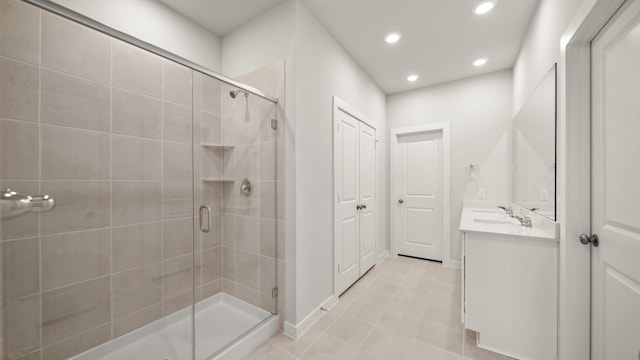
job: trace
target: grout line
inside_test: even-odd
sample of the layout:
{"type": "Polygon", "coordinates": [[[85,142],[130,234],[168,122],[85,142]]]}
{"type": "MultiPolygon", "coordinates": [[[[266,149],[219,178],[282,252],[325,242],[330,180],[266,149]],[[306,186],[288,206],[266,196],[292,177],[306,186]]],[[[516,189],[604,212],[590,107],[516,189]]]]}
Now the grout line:
{"type": "Polygon", "coordinates": [[[110,175],[110,253],[110,271],[109,269],[110,277],[110,339],[114,338],[115,331],[114,326],[114,296],[113,269],[114,255],[113,246],[114,242],[113,235],[113,200],[114,196],[113,185],[114,185],[113,178],[113,142],[114,138],[113,133],[113,86],[112,88],[113,80],[113,39],[109,38],[109,105],[109,117],[110,159],[109,157],[110,165],[109,171],[110,175]]]}
{"type": "MultiPolygon", "coordinates": [[[[37,124],[38,128],[38,187],[39,193],[42,193],[42,135],[41,106],[42,102],[41,98],[42,88],[42,69],[42,10],[38,10],[38,43],[39,41],[38,53],[38,120],[37,124]]],[[[43,284],[42,277],[43,279],[42,242],[42,214],[38,214],[37,219],[37,223],[38,229],[37,233],[38,241],[38,263],[39,267],[38,274],[38,290],[39,302],[38,306],[39,314],[38,332],[39,340],[38,347],[40,351],[40,359],[43,359],[44,355],[43,340],[43,330],[44,326],[43,313],[43,290],[42,288],[43,284]]]]}

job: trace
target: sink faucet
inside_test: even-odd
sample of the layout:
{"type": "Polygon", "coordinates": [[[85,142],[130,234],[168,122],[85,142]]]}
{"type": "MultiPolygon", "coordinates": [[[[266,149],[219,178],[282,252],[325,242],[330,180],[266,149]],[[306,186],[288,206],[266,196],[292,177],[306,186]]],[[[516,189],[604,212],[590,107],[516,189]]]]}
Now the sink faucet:
{"type": "Polygon", "coordinates": [[[505,211],[506,214],[510,216],[513,216],[513,211],[512,207],[506,207],[501,205],[497,207],[505,211]]]}
{"type": "Polygon", "coordinates": [[[527,227],[531,228],[532,226],[532,222],[530,217],[526,216],[524,218],[516,215],[512,215],[511,217],[517,219],[523,227],[527,227]]]}

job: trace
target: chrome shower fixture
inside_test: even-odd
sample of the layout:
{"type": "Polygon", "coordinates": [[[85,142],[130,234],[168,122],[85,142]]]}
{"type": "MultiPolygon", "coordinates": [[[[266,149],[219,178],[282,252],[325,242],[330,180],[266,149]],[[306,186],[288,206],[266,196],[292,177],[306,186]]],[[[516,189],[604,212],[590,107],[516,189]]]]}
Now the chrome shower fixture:
{"type": "Polygon", "coordinates": [[[246,99],[249,95],[250,94],[246,91],[240,90],[233,90],[229,92],[229,94],[231,97],[231,98],[235,99],[238,95],[240,93],[244,94],[244,95],[246,99]]]}

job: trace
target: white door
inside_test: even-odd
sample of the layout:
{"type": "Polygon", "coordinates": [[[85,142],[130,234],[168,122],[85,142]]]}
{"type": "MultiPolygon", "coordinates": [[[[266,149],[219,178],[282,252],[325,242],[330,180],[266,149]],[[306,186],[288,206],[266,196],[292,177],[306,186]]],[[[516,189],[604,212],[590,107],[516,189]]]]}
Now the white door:
{"type": "Polygon", "coordinates": [[[638,145],[640,137],[640,0],[627,2],[592,43],[592,233],[598,234],[600,243],[598,247],[592,247],[592,360],[635,359],[640,358],[640,149],[638,145]]]}
{"type": "Polygon", "coordinates": [[[339,195],[336,208],[335,244],[336,248],[336,291],[339,295],[358,279],[360,275],[359,260],[360,256],[359,241],[359,200],[358,187],[359,179],[358,175],[359,153],[359,121],[343,111],[337,111],[338,123],[335,138],[336,144],[334,157],[336,173],[336,188],[339,195]]]}
{"type": "Polygon", "coordinates": [[[364,123],[360,123],[359,148],[359,176],[360,220],[360,268],[359,275],[362,275],[374,265],[376,261],[376,219],[377,215],[376,202],[376,146],[375,141],[376,137],[375,130],[364,123]]]}
{"type": "Polygon", "coordinates": [[[399,136],[397,148],[396,185],[398,198],[393,200],[396,204],[396,241],[398,254],[440,261],[442,260],[442,173],[442,132],[430,132],[418,134],[404,135],[399,136]]]}

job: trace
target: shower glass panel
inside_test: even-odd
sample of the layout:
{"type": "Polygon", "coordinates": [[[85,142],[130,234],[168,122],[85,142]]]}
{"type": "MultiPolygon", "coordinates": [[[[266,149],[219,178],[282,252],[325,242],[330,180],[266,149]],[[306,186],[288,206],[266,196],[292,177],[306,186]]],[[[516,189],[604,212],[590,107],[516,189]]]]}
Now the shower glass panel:
{"type": "MultiPolygon", "coordinates": [[[[128,39],[94,24],[98,31],[70,20],[75,14],[65,12],[65,18],[19,0],[0,0],[0,358],[14,360],[105,359],[175,360],[224,358],[245,337],[277,322],[277,223],[283,219],[277,200],[280,185],[276,172],[279,138],[275,129],[276,104],[200,71],[193,64],[173,62],[144,44],[131,45],[128,39]]],[[[38,0],[39,7],[49,2],[38,0]]]]}
{"type": "Polygon", "coordinates": [[[275,105],[271,102],[203,74],[194,72],[194,151],[196,162],[195,179],[196,198],[200,201],[199,213],[200,221],[199,254],[196,252],[196,264],[202,264],[196,283],[195,330],[196,340],[195,345],[196,359],[208,359],[223,352],[277,311],[276,268],[276,217],[275,130],[271,128],[271,119],[275,119],[275,105]]]}

